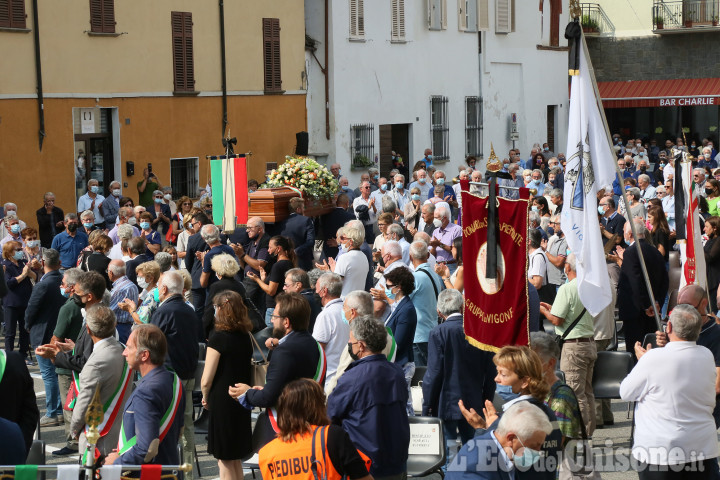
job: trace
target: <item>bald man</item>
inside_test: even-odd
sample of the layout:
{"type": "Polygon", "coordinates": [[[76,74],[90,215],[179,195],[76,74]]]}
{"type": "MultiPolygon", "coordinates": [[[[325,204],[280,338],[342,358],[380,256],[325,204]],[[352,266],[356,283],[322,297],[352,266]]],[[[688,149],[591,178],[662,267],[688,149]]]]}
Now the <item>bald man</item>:
{"type": "MultiPolygon", "coordinates": [[[[678,292],[677,305],[685,304],[690,305],[696,309],[703,319],[703,323],[699,337],[696,343],[709,349],[714,356],[716,369],[715,389],[716,393],[716,405],[713,411],[716,428],[720,428],[720,325],[716,324],[715,317],[708,311],[708,297],[705,289],[697,285],[687,285],[678,292]]],[[[656,332],[657,343],[660,347],[665,346],[668,341],[667,333],[662,332],[656,332]]]]}

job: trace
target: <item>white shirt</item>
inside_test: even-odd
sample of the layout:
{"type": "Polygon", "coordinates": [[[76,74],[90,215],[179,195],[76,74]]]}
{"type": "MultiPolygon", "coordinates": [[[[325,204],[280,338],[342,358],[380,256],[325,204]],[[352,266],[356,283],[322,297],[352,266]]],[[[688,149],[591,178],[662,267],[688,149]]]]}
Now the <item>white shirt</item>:
{"type": "Polygon", "coordinates": [[[620,385],[620,395],[623,401],[637,401],[635,413],[636,426],[632,454],[634,458],[642,462],[660,465],[672,465],[689,462],[690,458],[678,458],[677,454],[693,452],[707,459],[718,457],[718,443],[714,420],[712,414],[715,404],[715,384],[716,372],[714,358],[710,350],[693,342],[672,341],[664,347],[652,349],[642,356],[636,365],[620,385]]]}
{"type": "Polygon", "coordinates": [[[535,276],[540,276],[542,279],[542,286],[547,285],[547,264],[548,262],[542,249],[539,248],[530,253],[529,258],[528,279],[532,279],[535,276]]]}
{"type": "Polygon", "coordinates": [[[356,210],[359,205],[364,205],[368,206],[369,220],[363,222],[364,225],[368,225],[376,223],[379,215],[382,211],[382,206],[375,203],[375,212],[372,206],[369,205],[370,197],[366,200],[361,196],[354,198],[352,208],[353,208],[353,212],[358,220],[359,220],[358,214],[356,210]]]}
{"type": "MultiPolygon", "coordinates": [[[[410,260],[409,253],[410,243],[405,240],[405,238],[401,238],[398,242],[402,250],[402,261],[405,265],[406,266],[410,265],[410,260]]],[[[433,267],[434,269],[434,264],[433,267]]]]}
{"type": "Polygon", "coordinates": [[[409,192],[416,187],[420,189],[420,194],[421,198],[420,201],[423,202],[427,200],[429,193],[433,187],[430,181],[428,179],[424,185],[416,181],[411,183],[408,187],[409,192]]]}
{"type": "Polygon", "coordinates": [[[458,208],[462,210],[462,200],[461,189],[461,185],[462,184],[458,183],[452,186],[453,190],[455,193],[458,204],[458,208]]]}
{"type": "Polygon", "coordinates": [[[671,196],[667,195],[662,199],[662,207],[671,230],[675,230],[675,202],[674,195],[671,196]]]}
{"type": "Polygon", "coordinates": [[[325,305],[323,309],[318,315],[312,333],[313,337],[319,342],[326,344],[324,349],[327,357],[327,365],[326,382],[333,378],[337,370],[342,353],[346,350],[349,337],[350,327],[342,319],[342,315],[343,301],[338,298],[331,301],[325,305]]]}
{"type": "Polygon", "coordinates": [[[393,198],[390,194],[389,190],[383,191],[379,189],[372,192],[371,193],[369,198],[375,198],[375,205],[378,211],[382,211],[382,201],[384,197],[393,198]]]}
{"type": "Polygon", "coordinates": [[[406,204],[410,202],[410,195],[408,190],[404,189],[402,193],[395,188],[391,192],[391,197],[396,203],[398,209],[403,210],[406,204]]]}
{"type": "Polygon", "coordinates": [[[362,251],[355,249],[343,254],[339,257],[335,266],[334,273],[343,276],[343,286],[342,295],[343,297],[352,292],[358,290],[365,290],[365,284],[369,268],[367,257],[362,251]]]}
{"type": "Polygon", "coordinates": [[[663,169],[663,173],[664,183],[665,183],[672,177],[674,178],[675,169],[674,165],[672,165],[668,162],[663,169]]]}
{"type": "Polygon", "coordinates": [[[108,256],[109,259],[114,260],[118,259],[123,259],[123,254],[121,248],[121,243],[116,243],[111,249],[107,256],[108,256]]]}
{"type": "MultiPolygon", "coordinates": [[[[95,204],[92,210],[95,218],[95,223],[101,223],[104,221],[104,217],[99,213],[99,207],[106,198],[98,193],[94,200],[95,204]]],[[[78,209],[79,215],[86,210],[89,210],[92,204],[93,200],[87,193],[79,198],[78,203],[78,209]]]]}

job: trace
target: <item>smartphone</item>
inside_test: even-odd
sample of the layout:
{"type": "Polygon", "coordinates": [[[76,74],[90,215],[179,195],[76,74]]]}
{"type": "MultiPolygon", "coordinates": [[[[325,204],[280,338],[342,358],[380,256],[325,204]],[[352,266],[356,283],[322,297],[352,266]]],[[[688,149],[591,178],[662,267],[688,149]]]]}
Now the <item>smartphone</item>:
{"type": "Polygon", "coordinates": [[[151,176],[153,173],[152,167],[152,163],[148,163],[147,166],[149,176],[151,176]]]}

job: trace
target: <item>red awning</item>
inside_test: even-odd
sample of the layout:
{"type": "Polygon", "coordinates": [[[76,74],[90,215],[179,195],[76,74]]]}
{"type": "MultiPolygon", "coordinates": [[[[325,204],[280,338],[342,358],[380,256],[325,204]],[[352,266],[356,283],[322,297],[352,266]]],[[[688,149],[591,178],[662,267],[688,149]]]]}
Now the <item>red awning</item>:
{"type": "Polygon", "coordinates": [[[705,78],[699,79],[653,80],[631,81],[598,82],[599,91],[605,108],[658,107],[685,106],[720,105],[720,78],[705,78]]]}

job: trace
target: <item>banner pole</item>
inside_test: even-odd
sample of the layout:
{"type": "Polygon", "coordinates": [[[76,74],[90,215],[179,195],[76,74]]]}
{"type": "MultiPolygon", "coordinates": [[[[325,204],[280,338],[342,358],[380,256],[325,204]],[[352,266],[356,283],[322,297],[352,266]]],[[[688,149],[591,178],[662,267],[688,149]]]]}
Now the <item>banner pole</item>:
{"type": "MultiPolygon", "coordinates": [[[[638,240],[636,226],[630,210],[630,206],[623,188],[623,179],[616,160],[613,158],[613,163],[616,173],[617,181],[621,188],[621,196],[624,203],[629,220],[634,241],[638,246],[637,250],[646,287],[651,300],[651,304],[653,311],[658,331],[662,331],[662,324],[646,266],[644,256],[638,240]]],[[[602,102],[593,69],[586,42],[584,33],[581,34],[582,42],[582,46],[594,91],[596,100],[606,134],[606,138],[611,147],[611,151],[614,151],[611,139],[611,135],[604,110],[602,106],[602,102]]],[[[629,347],[634,349],[634,346],[629,347]]]]}

